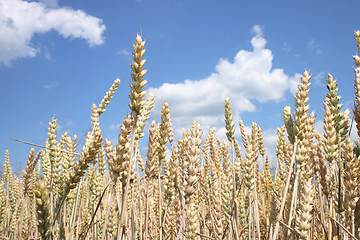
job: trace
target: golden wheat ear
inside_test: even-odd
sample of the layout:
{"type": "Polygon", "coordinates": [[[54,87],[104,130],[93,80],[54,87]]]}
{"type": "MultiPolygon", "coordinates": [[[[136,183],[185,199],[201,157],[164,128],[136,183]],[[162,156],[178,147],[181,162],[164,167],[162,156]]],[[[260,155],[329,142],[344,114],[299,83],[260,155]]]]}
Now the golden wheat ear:
{"type": "Polygon", "coordinates": [[[133,56],[133,60],[131,64],[131,68],[134,73],[131,73],[131,77],[133,81],[130,85],[131,89],[131,93],[129,95],[130,101],[129,106],[132,112],[133,118],[136,119],[140,112],[144,104],[143,98],[147,92],[143,89],[147,82],[148,81],[143,79],[148,70],[143,69],[144,65],[145,65],[146,59],[144,59],[145,49],[144,50],[145,41],[143,41],[141,36],[137,35],[135,42],[136,43],[132,45],[134,50],[132,56],[133,56]]]}

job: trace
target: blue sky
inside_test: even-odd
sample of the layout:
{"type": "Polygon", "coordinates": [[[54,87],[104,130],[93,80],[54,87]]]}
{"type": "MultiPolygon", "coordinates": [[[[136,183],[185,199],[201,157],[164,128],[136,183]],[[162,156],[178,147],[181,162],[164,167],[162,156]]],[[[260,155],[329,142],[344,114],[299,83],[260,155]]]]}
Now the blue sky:
{"type": "Polygon", "coordinates": [[[141,33],[146,42],[147,89],[155,94],[155,107],[150,119],[160,120],[160,109],[163,102],[168,101],[175,130],[179,138],[182,128],[188,128],[194,118],[200,122],[205,136],[210,127],[216,127],[218,136],[224,136],[224,97],[231,97],[237,136],[239,135],[238,120],[242,119],[248,128],[254,120],[263,128],[267,153],[272,156],[276,139],[276,128],[282,125],[282,110],[285,105],[294,105],[293,95],[300,75],[306,69],[310,71],[312,78],[309,103],[317,115],[316,127],[320,132],[323,112],[322,101],[326,91],[326,77],[329,72],[337,79],[344,108],[353,108],[353,55],[358,53],[352,31],[360,29],[360,2],[356,0],[336,1],[329,0],[305,1],[276,0],[272,1],[199,0],[195,1],[175,0],[116,0],[96,1],[44,0],[40,1],[0,0],[0,107],[2,111],[0,122],[0,165],[4,162],[5,149],[9,150],[13,168],[18,171],[24,167],[31,147],[8,139],[15,138],[42,145],[46,141],[48,123],[54,115],[58,120],[58,135],[68,131],[71,136],[78,134],[80,145],[84,140],[84,136],[90,127],[91,103],[98,104],[117,76],[122,80],[117,93],[100,120],[104,137],[116,141],[120,123],[125,114],[129,113],[128,102],[132,45],[137,33],[141,33]]]}

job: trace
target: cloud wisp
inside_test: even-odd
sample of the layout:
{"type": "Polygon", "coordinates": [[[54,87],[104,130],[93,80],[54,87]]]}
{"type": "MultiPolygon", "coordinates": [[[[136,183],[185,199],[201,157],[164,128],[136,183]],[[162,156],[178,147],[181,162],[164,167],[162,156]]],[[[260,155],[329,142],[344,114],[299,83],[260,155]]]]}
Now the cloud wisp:
{"type": "Polygon", "coordinates": [[[127,56],[131,56],[131,52],[125,48],[123,48],[117,52],[119,54],[117,55],[127,56]]]}
{"type": "Polygon", "coordinates": [[[0,62],[10,67],[12,61],[18,58],[33,57],[38,54],[39,49],[32,44],[31,40],[35,34],[43,34],[52,30],[56,31],[65,38],[78,38],[85,39],[90,47],[103,44],[104,40],[103,32],[106,28],[101,19],[95,17],[88,14],[81,10],[75,10],[68,8],[51,8],[47,5],[57,6],[57,1],[30,2],[19,0],[2,0],[0,7],[0,62]]]}
{"type": "Polygon", "coordinates": [[[310,50],[316,53],[317,55],[322,54],[322,50],[321,49],[320,44],[317,43],[315,39],[310,39],[312,40],[308,41],[307,46],[310,50]]]}
{"type": "Polygon", "coordinates": [[[183,127],[189,127],[194,119],[201,123],[203,131],[207,131],[212,127],[216,127],[218,132],[225,137],[224,122],[224,99],[230,96],[234,120],[238,119],[241,113],[256,111],[256,106],[254,100],[264,103],[270,101],[280,101],[288,91],[295,93],[297,89],[297,85],[301,77],[300,73],[293,76],[286,75],[283,69],[273,69],[272,64],[273,56],[272,51],[265,47],[266,41],[263,35],[263,30],[259,25],[255,25],[252,30],[254,34],[251,43],[253,47],[252,51],[241,50],[237,53],[232,61],[221,58],[215,68],[215,71],[205,78],[198,80],[186,80],[182,82],[174,84],[165,83],[158,88],[152,88],[148,90],[155,95],[155,113],[159,113],[163,102],[167,101],[170,107],[172,120],[176,129],[183,127]]]}
{"type": "Polygon", "coordinates": [[[55,88],[58,84],[58,82],[57,81],[53,81],[49,83],[44,85],[43,87],[46,89],[50,89],[55,88]]]}
{"type": "Polygon", "coordinates": [[[58,7],[58,0],[37,0],[40,2],[46,5],[47,7],[54,8],[58,7]]]}

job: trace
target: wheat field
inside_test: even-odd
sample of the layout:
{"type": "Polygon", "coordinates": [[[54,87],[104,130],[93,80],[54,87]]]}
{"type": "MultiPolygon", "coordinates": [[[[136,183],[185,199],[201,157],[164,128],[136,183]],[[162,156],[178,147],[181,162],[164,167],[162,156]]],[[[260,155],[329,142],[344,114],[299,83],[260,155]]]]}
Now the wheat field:
{"type": "MultiPolygon", "coordinates": [[[[227,139],[220,139],[216,137],[214,128],[205,134],[195,120],[190,129],[183,129],[181,138],[175,142],[168,103],[163,103],[160,122],[148,121],[155,99],[152,94],[145,95],[145,42],[138,34],[133,45],[132,78],[129,106],[131,113],[123,118],[117,142],[112,143],[102,135],[99,122],[120,83],[119,78],[115,81],[98,106],[93,104],[91,114],[91,130],[87,134],[84,146],[77,148],[77,136],[57,135],[57,120],[53,117],[49,124],[47,141],[37,153],[33,147],[30,151],[26,167],[19,176],[13,175],[8,151],[6,151],[4,169],[0,184],[0,239],[236,239],[360,239],[360,171],[359,142],[351,142],[349,135],[351,126],[350,109],[343,110],[336,80],[329,74],[327,78],[327,91],[323,103],[324,134],[320,135],[314,128],[316,118],[314,113],[309,113],[309,93],[311,76],[305,70],[295,96],[295,110],[286,105],[283,110],[284,126],[277,129],[278,137],[276,147],[277,171],[270,173],[269,158],[265,153],[261,127],[253,122],[250,133],[246,133],[243,121],[234,124],[230,99],[226,97],[224,105],[224,121],[227,139]],[[139,149],[140,140],[147,144],[147,154],[142,156],[139,149]],[[241,139],[236,139],[234,133],[240,129],[241,139]],[[145,139],[144,131],[146,124],[150,127],[145,139]],[[260,163],[264,164],[264,169],[260,170],[260,163]]],[[[360,137],[360,56],[354,56],[355,64],[355,90],[353,116],[360,137]]],[[[360,53],[360,31],[356,31],[354,35],[360,53]]]]}

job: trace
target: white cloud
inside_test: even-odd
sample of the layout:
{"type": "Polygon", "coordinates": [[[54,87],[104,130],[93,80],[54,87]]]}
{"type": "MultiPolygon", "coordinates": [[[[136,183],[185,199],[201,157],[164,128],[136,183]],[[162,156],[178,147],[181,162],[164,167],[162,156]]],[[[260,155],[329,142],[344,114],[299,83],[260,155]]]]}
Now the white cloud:
{"type": "Polygon", "coordinates": [[[251,112],[257,110],[253,100],[257,100],[261,102],[278,101],[282,99],[287,91],[296,92],[301,75],[299,73],[292,76],[285,74],[283,69],[273,69],[272,64],[273,56],[271,50],[265,48],[266,41],[263,36],[263,32],[260,26],[256,25],[252,28],[255,35],[251,41],[253,47],[252,51],[241,50],[237,53],[232,61],[221,58],[215,68],[216,70],[207,77],[199,80],[185,80],[184,82],[173,84],[165,83],[158,88],[152,88],[148,91],[156,95],[155,102],[154,113],[157,114],[161,112],[161,106],[165,100],[168,102],[173,123],[175,129],[190,128],[192,120],[197,120],[201,125],[202,130],[206,133],[211,127],[215,127],[225,137],[224,122],[224,98],[230,97],[235,124],[238,119],[240,114],[244,112],[251,112]]]}
{"type": "Polygon", "coordinates": [[[48,0],[40,2],[30,2],[19,0],[2,0],[0,4],[0,61],[10,67],[11,62],[17,58],[30,57],[35,57],[39,50],[31,41],[35,34],[42,34],[54,30],[65,38],[80,38],[85,39],[90,47],[103,44],[104,40],[103,33],[106,27],[102,23],[102,19],[97,18],[90,15],[81,10],[75,10],[68,8],[50,8],[47,6],[54,6],[58,2],[53,0],[48,0]]]}

